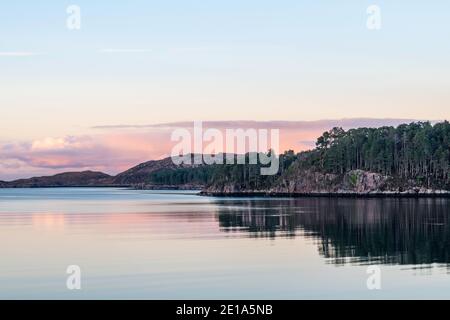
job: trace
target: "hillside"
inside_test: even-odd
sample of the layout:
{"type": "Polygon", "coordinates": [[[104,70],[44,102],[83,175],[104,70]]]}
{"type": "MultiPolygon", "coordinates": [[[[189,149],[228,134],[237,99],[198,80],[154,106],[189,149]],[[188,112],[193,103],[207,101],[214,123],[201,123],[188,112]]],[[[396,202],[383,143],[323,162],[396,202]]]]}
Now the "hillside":
{"type": "Polygon", "coordinates": [[[151,183],[151,174],[158,171],[165,170],[172,170],[181,169],[181,167],[174,164],[171,158],[166,158],[161,160],[154,160],[142,163],[119,174],[113,178],[113,182],[117,184],[124,184],[129,185],[147,183],[151,183]]]}
{"type": "Polygon", "coordinates": [[[103,187],[112,187],[116,186],[152,189],[202,189],[206,184],[205,174],[201,165],[175,165],[170,157],[159,160],[154,160],[142,163],[115,176],[111,176],[105,173],[88,171],[80,172],[71,172],[63,173],[52,176],[35,177],[27,179],[22,179],[9,182],[0,181],[0,188],[58,187],[71,187],[75,186],[82,187],[94,186],[103,187]]]}
{"type": "Polygon", "coordinates": [[[1,184],[0,182],[0,187],[23,188],[50,187],[76,187],[99,186],[106,186],[112,184],[111,176],[100,172],[86,171],[82,172],[71,172],[63,173],[52,176],[35,177],[28,179],[21,179],[1,184]]]}

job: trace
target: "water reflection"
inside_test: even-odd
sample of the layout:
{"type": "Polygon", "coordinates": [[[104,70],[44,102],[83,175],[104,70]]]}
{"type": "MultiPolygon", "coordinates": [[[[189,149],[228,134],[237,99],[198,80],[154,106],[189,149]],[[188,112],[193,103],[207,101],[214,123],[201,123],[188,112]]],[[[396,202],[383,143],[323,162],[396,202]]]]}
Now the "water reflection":
{"type": "Polygon", "coordinates": [[[326,198],[306,198],[308,199],[232,200],[218,200],[218,220],[221,230],[225,232],[248,232],[251,237],[294,237],[300,233],[304,236],[317,242],[319,253],[335,264],[352,264],[379,263],[383,264],[418,265],[436,263],[450,265],[450,236],[449,213],[450,203],[448,199],[348,199],[326,198]]]}

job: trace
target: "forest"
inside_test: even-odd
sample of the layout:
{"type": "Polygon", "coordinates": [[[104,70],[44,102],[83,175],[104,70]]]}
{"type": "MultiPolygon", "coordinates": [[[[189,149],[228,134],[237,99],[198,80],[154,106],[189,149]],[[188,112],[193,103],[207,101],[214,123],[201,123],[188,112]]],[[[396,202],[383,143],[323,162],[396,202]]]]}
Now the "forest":
{"type": "Polygon", "coordinates": [[[448,183],[450,178],[450,125],[447,121],[433,125],[428,122],[419,122],[401,125],[397,127],[363,128],[353,129],[346,131],[341,128],[334,128],[319,137],[316,144],[317,148],[306,157],[301,165],[312,166],[326,172],[342,174],[348,171],[357,169],[384,174],[406,180],[413,179],[425,186],[430,186],[435,184],[448,183]]]}
{"type": "Polygon", "coordinates": [[[291,177],[299,170],[309,170],[326,173],[343,174],[349,171],[358,169],[394,177],[398,181],[414,180],[417,185],[428,187],[446,187],[450,185],[450,123],[446,121],[432,125],[430,122],[417,122],[396,127],[362,128],[346,130],[336,127],[324,133],[317,140],[315,149],[298,153],[291,150],[287,151],[280,155],[280,170],[276,176],[263,176],[259,174],[260,165],[202,165],[192,168],[185,168],[174,170],[163,170],[151,174],[150,181],[157,184],[180,184],[195,183],[205,185],[237,184],[242,189],[266,189],[276,185],[279,179],[291,177]]]}

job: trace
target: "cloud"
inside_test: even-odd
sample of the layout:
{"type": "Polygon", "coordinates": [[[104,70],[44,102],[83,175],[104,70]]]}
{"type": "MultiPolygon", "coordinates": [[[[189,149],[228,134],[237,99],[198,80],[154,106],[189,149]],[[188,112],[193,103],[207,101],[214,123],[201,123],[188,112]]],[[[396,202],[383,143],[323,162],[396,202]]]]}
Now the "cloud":
{"type": "Polygon", "coordinates": [[[170,149],[170,138],[158,132],[151,133],[143,132],[135,132],[127,133],[111,132],[106,134],[58,137],[49,137],[37,140],[21,142],[12,142],[0,144],[0,180],[9,180],[33,176],[54,174],[66,171],[73,171],[92,170],[101,171],[111,174],[116,174],[144,161],[167,156],[166,151],[170,149]],[[163,145],[165,140],[167,144],[163,145]]]}
{"type": "MultiPolygon", "coordinates": [[[[204,127],[208,127],[221,129],[230,128],[250,128],[261,129],[259,128],[274,129],[276,128],[281,129],[318,129],[331,128],[335,126],[340,126],[345,128],[364,127],[396,126],[400,124],[413,122],[419,120],[411,119],[360,118],[343,119],[308,121],[246,121],[203,121],[202,123],[204,127]]],[[[176,122],[157,124],[134,125],[132,124],[102,125],[91,127],[94,129],[101,129],[105,130],[112,129],[133,129],[156,128],[192,128],[194,123],[192,120],[188,122],[176,122]]]]}
{"type": "Polygon", "coordinates": [[[33,141],[31,145],[31,150],[34,151],[57,150],[72,149],[78,149],[85,148],[87,144],[91,142],[89,137],[80,137],[69,136],[62,138],[52,138],[50,137],[39,140],[33,141]]]}
{"type": "MultiPolygon", "coordinates": [[[[93,144],[92,138],[81,136],[83,137],[49,138],[27,142],[4,145],[0,147],[0,157],[3,166],[4,160],[8,161],[10,165],[15,161],[17,165],[52,169],[69,168],[73,168],[89,166],[96,166],[95,158],[86,158],[90,149],[92,151],[101,146],[93,144]]],[[[96,150],[96,153],[100,150],[96,150]]]]}

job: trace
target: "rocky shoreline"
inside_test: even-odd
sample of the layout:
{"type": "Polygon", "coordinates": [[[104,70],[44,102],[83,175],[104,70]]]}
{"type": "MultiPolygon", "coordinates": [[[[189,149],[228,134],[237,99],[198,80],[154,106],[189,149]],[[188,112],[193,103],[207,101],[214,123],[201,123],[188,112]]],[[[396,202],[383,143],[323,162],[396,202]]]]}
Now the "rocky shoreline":
{"type": "Polygon", "coordinates": [[[145,184],[135,184],[129,187],[135,190],[175,190],[196,191],[201,191],[204,187],[205,186],[189,184],[183,185],[165,185],[145,184]]]}
{"type": "Polygon", "coordinates": [[[201,195],[208,196],[218,196],[223,197],[227,196],[240,197],[253,196],[276,197],[450,197],[450,191],[436,188],[427,188],[416,184],[415,181],[406,181],[397,179],[394,177],[361,170],[353,170],[340,175],[335,174],[323,173],[310,170],[306,170],[283,176],[272,188],[259,190],[243,188],[235,184],[215,185],[211,185],[202,190],[201,195]]]}
{"type": "Polygon", "coordinates": [[[365,193],[345,192],[329,193],[325,192],[317,193],[284,193],[255,191],[235,192],[225,192],[201,191],[198,195],[212,197],[261,197],[284,198],[318,197],[347,198],[450,198],[450,192],[438,190],[434,192],[425,192],[423,193],[410,191],[402,192],[375,192],[365,193]]]}

